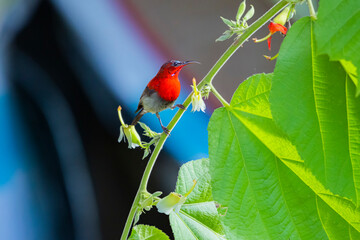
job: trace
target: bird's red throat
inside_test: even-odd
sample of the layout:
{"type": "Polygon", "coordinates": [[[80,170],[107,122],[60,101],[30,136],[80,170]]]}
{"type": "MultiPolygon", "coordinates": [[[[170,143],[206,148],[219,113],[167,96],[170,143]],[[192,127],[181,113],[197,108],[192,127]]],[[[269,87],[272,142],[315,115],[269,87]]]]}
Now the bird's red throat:
{"type": "Polygon", "coordinates": [[[178,97],[180,93],[181,86],[177,76],[176,75],[174,76],[160,77],[156,77],[149,82],[147,86],[149,87],[147,88],[157,91],[157,92],[161,98],[165,100],[170,102],[175,101],[178,97]]]}

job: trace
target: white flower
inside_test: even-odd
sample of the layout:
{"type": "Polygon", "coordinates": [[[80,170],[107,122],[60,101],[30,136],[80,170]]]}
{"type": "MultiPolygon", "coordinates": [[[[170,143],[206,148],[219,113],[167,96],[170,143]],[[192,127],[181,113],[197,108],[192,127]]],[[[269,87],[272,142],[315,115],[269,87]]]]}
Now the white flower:
{"type": "Polygon", "coordinates": [[[171,192],[169,195],[159,201],[156,206],[159,212],[164,214],[169,215],[173,210],[178,213],[182,205],[186,200],[186,197],[174,192],[171,192]]]}
{"type": "Polygon", "coordinates": [[[192,192],[196,185],[196,180],[193,180],[194,183],[191,189],[183,196],[180,194],[173,192],[172,192],[167,196],[159,201],[156,206],[159,212],[162,213],[169,215],[172,211],[176,211],[174,212],[178,213],[181,207],[185,202],[188,195],[192,192]]]}
{"type": "Polygon", "coordinates": [[[121,108],[119,105],[118,109],[118,113],[121,124],[120,129],[120,134],[118,140],[118,142],[121,142],[122,140],[126,141],[127,139],[128,143],[128,148],[132,148],[131,149],[135,148],[139,146],[143,148],[145,147],[142,144],[141,139],[139,135],[136,130],[134,125],[129,125],[125,124],[122,118],[121,112],[121,108]]]}
{"type": "Polygon", "coordinates": [[[193,94],[191,98],[192,106],[192,112],[197,111],[201,111],[205,112],[206,106],[204,101],[202,97],[201,91],[198,90],[196,86],[196,81],[194,77],[193,80],[193,85],[191,86],[193,89],[193,94]]]}

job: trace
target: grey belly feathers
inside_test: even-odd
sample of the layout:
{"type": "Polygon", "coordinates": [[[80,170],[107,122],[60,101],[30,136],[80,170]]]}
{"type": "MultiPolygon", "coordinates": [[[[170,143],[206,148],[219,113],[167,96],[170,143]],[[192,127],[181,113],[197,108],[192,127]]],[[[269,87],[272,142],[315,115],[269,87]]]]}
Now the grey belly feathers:
{"type": "Polygon", "coordinates": [[[161,98],[156,91],[152,91],[149,95],[145,95],[141,97],[140,102],[144,110],[148,112],[155,113],[159,112],[166,109],[170,107],[174,104],[175,101],[171,102],[166,101],[161,98]]]}

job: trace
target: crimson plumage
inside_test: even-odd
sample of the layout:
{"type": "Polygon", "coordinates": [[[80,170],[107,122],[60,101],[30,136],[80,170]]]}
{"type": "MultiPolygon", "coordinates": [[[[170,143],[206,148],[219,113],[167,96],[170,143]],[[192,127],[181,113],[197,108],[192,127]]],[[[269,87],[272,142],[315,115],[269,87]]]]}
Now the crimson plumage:
{"type": "Polygon", "coordinates": [[[199,63],[194,61],[185,61],[183,62],[175,60],[171,60],[163,64],[156,76],[148,83],[140,98],[140,100],[136,112],[140,111],[133,120],[132,125],[136,125],[137,123],[144,114],[148,112],[155,113],[159,120],[162,128],[165,133],[169,134],[168,128],[164,127],[161,121],[159,113],[161,111],[169,108],[173,109],[176,107],[185,108],[180,104],[174,105],[174,103],[178,97],[180,93],[181,86],[180,82],[178,78],[179,73],[183,67],[189,64],[194,63],[199,63]]]}

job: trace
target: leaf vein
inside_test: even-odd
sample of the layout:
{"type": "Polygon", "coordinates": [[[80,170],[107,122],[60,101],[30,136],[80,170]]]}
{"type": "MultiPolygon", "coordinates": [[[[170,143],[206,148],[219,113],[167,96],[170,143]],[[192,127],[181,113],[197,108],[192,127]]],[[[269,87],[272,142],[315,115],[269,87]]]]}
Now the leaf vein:
{"type": "MultiPolygon", "coordinates": [[[[247,169],[245,161],[243,154],[241,150],[240,143],[238,136],[233,123],[231,119],[230,113],[231,112],[227,111],[229,120],[231,124],[231,126],[234,132],[235,138],[236,136],[237,141],[240,151],[243,160],[243,164],[246,172],[247,179],[248,177],[249,186],[252,191],[254,196],[255,196],[254,191],[251,186],[250,178],[249,178],[247,169]]],[[[271,239],[271,237],[266,225],[263,219],[261,214],[259,214],[259,211],[257,207],[257,209],[258,213],[263,224],[264,228],[270,239],[271,239]]],[[[254,197],[256,204],[257,205],[258,205],[255,197],[254,197]]]]}

